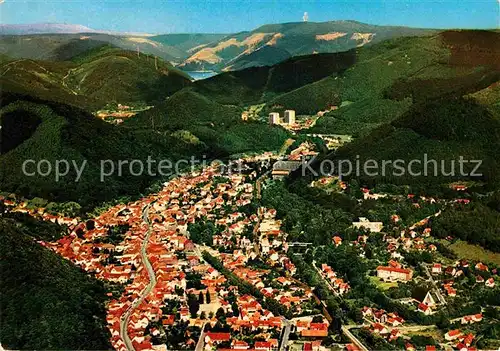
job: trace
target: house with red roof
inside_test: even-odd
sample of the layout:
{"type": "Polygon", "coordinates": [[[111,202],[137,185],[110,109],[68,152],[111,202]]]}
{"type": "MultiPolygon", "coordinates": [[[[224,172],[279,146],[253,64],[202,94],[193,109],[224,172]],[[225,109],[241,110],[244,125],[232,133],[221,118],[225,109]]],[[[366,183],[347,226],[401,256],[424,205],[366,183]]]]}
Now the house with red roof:
{"type": "Polygon", "coordinates": [[[232,348],[236,350],[246,350],[250,348],[249,344],[247,342],[240,340],[233,340],[231,344],[232,348]]]}
{"type": "Polygon", "coordinates": [[[462,317],[461,322],[463,324],[470,324],[474,323],[481,322],[483,318],[483,316],[480,312],[479,314],[470,315],[462,317]]]}
{"type": "Polygon", "coordinates": [[[474,337],[474,335],[470,333],[464,337],[462,341],[462,343],[466,345],[467,347],[471,345],[473,341],[474,337]]]}
{"type": "Polygon", "coordinates": [[[442,272],[442,265],[439,263],[434,263],[431,270],[432,274],[441,274],[442,272]]]}
{"type": "Polygon", "coordinates": [[[383,325],[379,323],[373,323],[372,326],[372,332],[377,334],[384,335],[389,334],[389,330],[383,325]]]}
{"type": "Polygon", "coordinates": [[[445,339],[448,341],[452,341],[461,338],[463,335],[461,331],[457,329],[453,330],[448,331],[445,335],[445,339]]]}
{"type": "Polygon", "coordinates": [[[336,247],[340,246],[342,243],[342,238],[338,236],[334,236],[332,239],[333,242],[336,247]]]}
{"type": "Polygon", "coordinates": [[[425,315],[429,315],[432,314],[432,310],[431,310],[430,306],[427,305],[423,303],[420,303],[417,308],[418,311],[424,313],[425,315]]]}
{"type": "Polygon", "coordinates": [[[278,346],[278,342],[275,338],[274,340],[273,338],[274,342],[270,340],[268,341],[256,341],[254,345],[255,350],[260,351],[270,351],[277,347],[278,346]]]}
{"type": "Polygon", "coordinates": [[[475,269],[481,271],[489,271],[489,270],[488,266],[480,262],[479,262],[475,265],[475,269]]]}

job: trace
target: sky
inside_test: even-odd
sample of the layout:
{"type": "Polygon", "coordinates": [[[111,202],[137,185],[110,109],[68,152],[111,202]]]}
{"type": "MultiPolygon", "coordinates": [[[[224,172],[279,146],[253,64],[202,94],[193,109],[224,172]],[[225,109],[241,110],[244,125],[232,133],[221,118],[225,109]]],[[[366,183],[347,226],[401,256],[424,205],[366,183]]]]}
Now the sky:
{"type": "Polygon", "coordinates": [[[340,1],[334,0],[158,0],[0,0],[0,24],[56,23],[81,24],[94,29],[116,31],[154,33],[184,33],[193,32],[216,33],[232,33],[253,29],[264,24],[302,21],[304,12],[308,12],[310,21],[318,22],[334,20],[355,20],[366,23],[384,25],[401,25],[428,28],[498,28],[500,0],[347,0],[340,1]]]}

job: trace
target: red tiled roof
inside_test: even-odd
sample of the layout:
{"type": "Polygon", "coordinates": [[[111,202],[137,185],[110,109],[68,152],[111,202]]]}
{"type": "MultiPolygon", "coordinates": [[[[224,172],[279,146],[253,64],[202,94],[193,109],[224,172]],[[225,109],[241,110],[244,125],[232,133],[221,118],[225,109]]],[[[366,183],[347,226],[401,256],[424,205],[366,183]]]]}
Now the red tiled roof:
{"type": "Polygon", "coordinates": [[[324,337],[328,336],[328,331],[327,329],[321,330],[312,330],[304,329],[306,330],[302,330],[301,335],[304,337],[324,337]]]}
{"type": "Polygon", "coordinates": [[[461,333],[461,331],[457,329],[453,330],[451,330],[447,333],[449,336],[453,336],[460,335],[461,333]]]}
{"type": "Polygon", "coordinates": [[[429,306],[423,303],[421,303],[418,305],[418,309],[424,311],[424,312],[428,310],[429,308],[429,306]]]}
{"type": "Polygon", "coordinates": [[[212,340],[215,341],[229,341],[231,337],[231,334],[229,333],[219,333],[207,332],[206,335],[207,336],[212,340]]]}
{"type": "Polygon", "coordinates": [[[254,345],[254,346],[256,349],[265,348],[265,349],[270,348],[272,347],[272,343],[268,341],[256,341],[254,345]]]}
{"type": "Polygon", "coordinates": [[[394,272],[403,273],[407,274],[411,273],[411,270],[402,268],[397,268],[381,266],[378,266],[377,269],[377,271],[380,270],[394,272]]]}

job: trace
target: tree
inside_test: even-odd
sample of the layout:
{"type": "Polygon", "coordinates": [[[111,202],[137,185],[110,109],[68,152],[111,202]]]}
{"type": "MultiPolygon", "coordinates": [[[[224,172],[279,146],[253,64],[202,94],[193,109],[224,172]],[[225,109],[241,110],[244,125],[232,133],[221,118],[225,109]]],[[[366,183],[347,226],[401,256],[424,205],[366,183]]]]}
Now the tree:
{"type": "Polygon", "coordinates": [[[95,229],[95,224],[94,220],[88,220],[86,223],[86,228],[87,230],[91,230],[95,229]]]}
{"type": "Polygon", "coordinates": [[[233,302],[232,306],[233,316],[238,317],[239,317],[239,309],[237,304],[235,303],[237,302],[233,302]]]}
{"type": "Polygon", "coordinates": [[[70,217],[74,217],[78,215],[80,212],[82,207],[81,206],[81,205],[75,202],[70,201],[65,203],[61,206],[61,209],[64,215],[66,215],[70,217]]]}
{"type": "Polygon", "coordinates": [[[198,300],[199,304],[203,304],[204,302],[204,297],[202,292],[200,291],[198,296],[198,300]]]}
{"type": "Polygon", "coordinates": [[[207,304],[210,304],[211,302],[210,294],[208,290],[208,288],[205,296],[205,300],[207,304]]]}
{"type": "Polygon", "coordinates": [[[314,323],[323,323],[323,317],[321,315],[317,315],[315,316],[314,316],[311,322],[314,323]]]}
{"type": "Polygon", "coordinates": [[[196,317],[197,314],[199,310],[199,306],[200,306],[199,302],[195,295],[190,294],[188,298],[188,306],[190,313],[193,318],[196,317]]]}
{"type": "Polygon", "coordinates": [[[45,208],[46,212],[48,212],[54,215],[56,215],[59,211],[59,204],[58,204],[54,202],[49,202],[45,208]]]}
{"type": "Polygon", "coordinates": [[[219,308],[216,313],[216,318],[219,319],[225,316],[225,312],[224,311],[222,308],[219,308]]]}
{"type": "Polygon", "coordinates": [[[45,207],[46,204],[47,206],[47,200],[37,197],[36,197],[31,200],[28,201],[28,207],[31,208],[38,208],[45,207]]]}
{"type": "Polygon", "coordinates": [[[440,329],[444,330],[449,328],[450,324],[450,320],[448,314],[444,312],[441,312],[437,317],[436,326],[440,329]]]}
{"type": "Polygon", "coordinates": [[[351,319],[357,323],[361,323],[363,320],[363,315],[360,309],[355,307],[356,306],[351,306],[348,315],[351,319]]]}

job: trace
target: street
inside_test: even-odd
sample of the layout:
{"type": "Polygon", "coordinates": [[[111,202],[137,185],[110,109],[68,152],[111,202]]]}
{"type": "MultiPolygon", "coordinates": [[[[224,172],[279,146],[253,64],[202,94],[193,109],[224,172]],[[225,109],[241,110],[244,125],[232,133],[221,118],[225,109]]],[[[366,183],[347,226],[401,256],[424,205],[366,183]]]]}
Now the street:
{"type": "Polygon", "coordinates": [[[282,319],[285,324],[283,335],[283,336],[280,343],[279,351],[281,351],[285,350],[286,346],[287,346],[292,325],[290,321],[284,317],[282,317],[282,319]]]}
{"type": "Polygon", "coordinates": [[[146,250],[151,232],[151,223],[148,216],[150,208],[152,204],[152,202],[144,207],[143,212],[143,221],[148,224],[149,228],[145,236],[141,246],[141,252],[142,260],[145,265],[148,272],[149,277],[150,281],[147,287],[142,292],[140,297],[134,301],[134,302],[122,317],[120,321],[120,335],[126,346],[128,351],[136,351],[128,334],[127,327],[130,317],[137,306],[139,306],[146,297],[149,294],[156,284],[156,277],[152,266],[147,256],[146,250]]]}
{"type": "Polygon", "coordinates": [[[428,268],[427,264],[423,263],[421,263],[421,264],[425,270],[427,275],[428,275],[429,279],[432,284],[434,288],[434,290],[433,288],[435,294],[438,298],[440,302],[444,305],[448,304],[447,303],[446,299],[443,297],[439,289],[428,268]]]}

